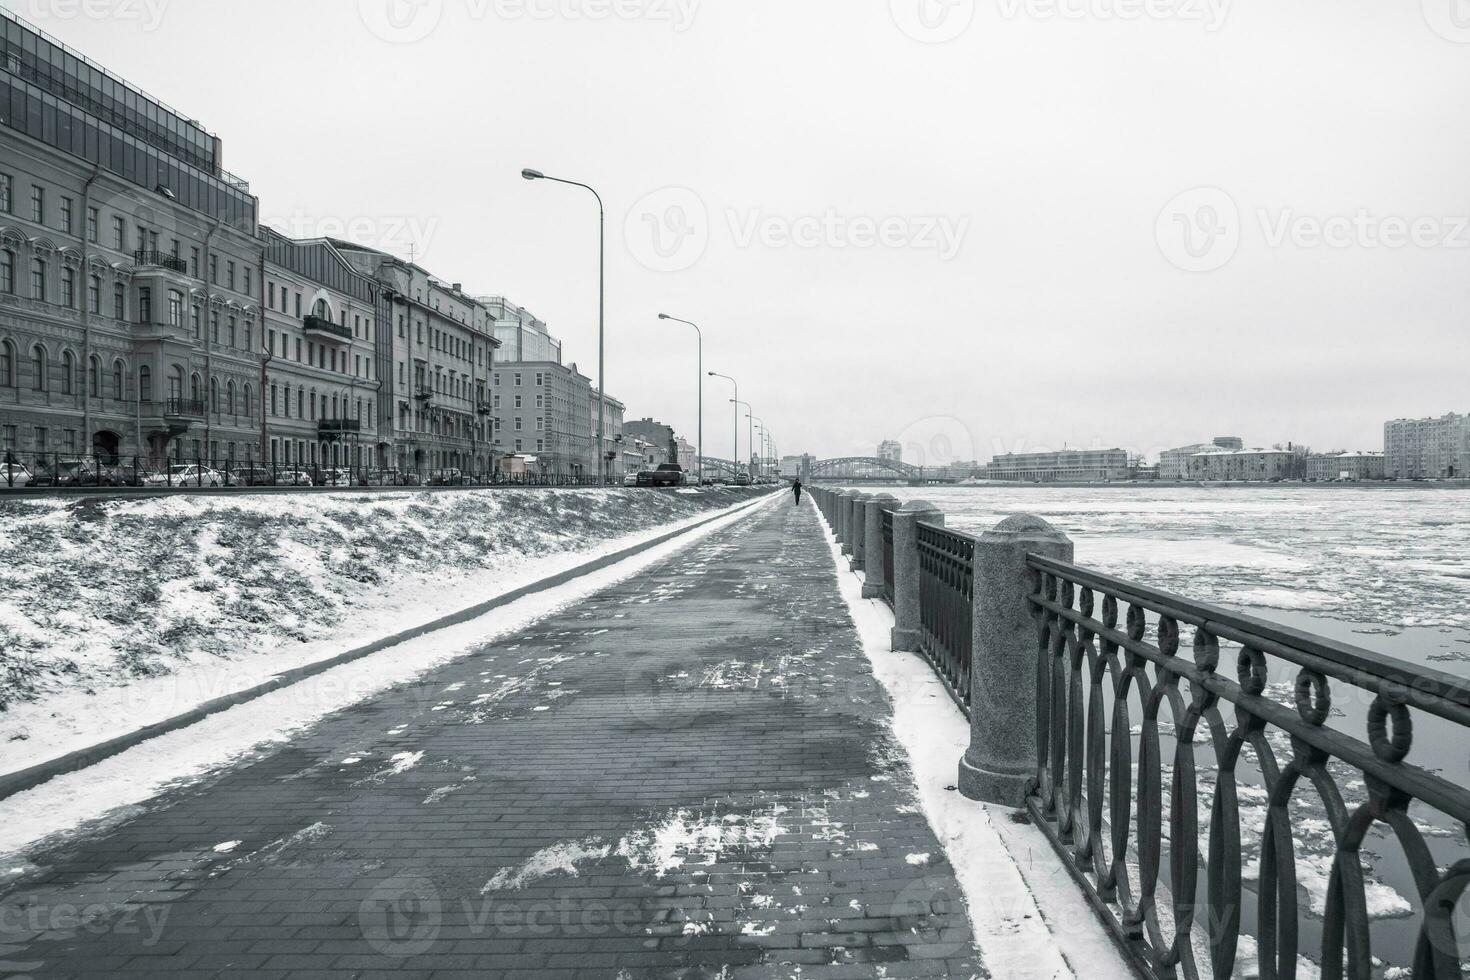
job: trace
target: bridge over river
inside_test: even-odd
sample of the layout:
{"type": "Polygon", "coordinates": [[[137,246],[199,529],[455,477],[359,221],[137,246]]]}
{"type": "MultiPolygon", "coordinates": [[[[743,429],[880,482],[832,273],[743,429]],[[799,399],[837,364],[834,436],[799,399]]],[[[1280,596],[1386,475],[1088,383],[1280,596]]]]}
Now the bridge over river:
{"type": "MultiPolygon", "coordinates": [[[[56,814],[147,767],[285,709],[305,695],[291,686],[0,801],[0,828],[45,824],[45,836],[0,860],[0,975],[131,977],[829,977],[1164,978],[1290,975],[1461,977],[1470,797],[1462,773],[1421,768],[1415,733],[1463,747],[1470,693],[1450,676],[1076,566],[1071,541],[1035,517],[1013,517],[980,538],[957,533],[927,504],[816,487],[800,507],[783,491],[605,570],[573,600],[555,592],[512,626],[496,612],[455,625],[457,643],[395,685],[353,698],[296,732],[88,825],[61,827],[56,814]],[[1314,869],[1330,874],[1325,893],[1301,887],[1314,869]]],[[[406,644],[338,668],[345,686],[413,653],[406,644]]]]}

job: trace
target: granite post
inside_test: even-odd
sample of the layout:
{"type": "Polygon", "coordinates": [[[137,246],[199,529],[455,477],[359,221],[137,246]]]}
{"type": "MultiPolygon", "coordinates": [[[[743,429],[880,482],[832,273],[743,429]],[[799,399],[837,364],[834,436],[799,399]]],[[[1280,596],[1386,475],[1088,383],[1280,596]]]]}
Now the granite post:
{"type": "Polygon", "coordinates": [[[1026,514],[1009,517],[977,540],[974,563],[973,650],[971,677],[971,744],[960,764],[958,789],[968,798],[1019,809],[1037,776],[1040,699],[1038,690],[1040,658],[1036,613],[1028,600],[1033,590],[1033,575],[1026,562],[1030,553],[1072,563],[1075,548],[1069,538],[1040,518],[1026,514]]]}
{"type": "Polygon", "coordinates": [[[884,562],[883,519],[884,512],[896,509],[899,503],[891,494],[879,494],[869,498],[866,506],[864,540],[864,563],[865,581],[862,591],[863,598],[878,598],[884,595],[886,583],[884,562]]]}
{"type": "Polygon", "coordinates": [[[866,537],[866,507],[871,495],[860,491],[854,494],[852,500],[852,546],[850,566],[851,570],[856,571],[863,567],[866,537]]]}
{"type": "Polygon", "coordinates": [[[919,652],[921,635],[920,591],[919,582],[921,574],[917,530],[920,522],[943,526],[945,517],[939,509],[925,501],[915,500],[906,503],[894,513],[894,547],[895,625],[892,635],[892,649],[896,651],[919,652]]]}

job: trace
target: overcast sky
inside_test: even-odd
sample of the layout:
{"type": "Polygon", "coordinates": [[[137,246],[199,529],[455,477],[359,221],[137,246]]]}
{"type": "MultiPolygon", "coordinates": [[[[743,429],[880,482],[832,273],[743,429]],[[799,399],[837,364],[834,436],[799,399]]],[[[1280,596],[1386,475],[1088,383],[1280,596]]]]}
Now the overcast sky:
{"type": "MultiPolygon", "coordinates": [[[[786,452],[870,455],[884,437],[904,440],[911,460],[1090,445],[1147,451],[1237,434],[1250,446],[1299,441],[1317,448],[1381,448],[1384,419],[1468,410],[1466,305],[1470,274],[1470,12],[1447,0],[834,0],[0,0],[53,34],[222,135],[228,168],[251,181],[266,220],[290,234],[341,233],[407,256],[478,293],[504,295],[546,320],[587,375],[596,376],[596,202],[577,189],[519,179],[524,166],[597,185],[608,203],[608,387],[636,416],[653,415],[694,436],[693,331],[656,321],[661,310],[702,323],[707,369],[733,375],[786,452]]],[[[729,385],[706,384],[706,437],[711,454],[730,453],[729,385]]]]}

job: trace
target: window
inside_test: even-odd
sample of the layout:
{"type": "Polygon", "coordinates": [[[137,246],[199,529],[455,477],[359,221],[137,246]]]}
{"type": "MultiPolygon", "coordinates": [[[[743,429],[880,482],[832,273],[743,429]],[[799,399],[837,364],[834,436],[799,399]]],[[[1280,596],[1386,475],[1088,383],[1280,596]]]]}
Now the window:
{"type": "Polygon", "coordinates": [[[220,342],[220,314],[216,311],[212,311],[210,319],[210,344],[218,346],[220,342]]]}
{"type": "Polygon", "coordinates": [[[151,298],[151,287],[139,287],[138,292],[138,322],[145,324],[152,322],[151,298]]]}
{"type": "Polygon", "coordinates": [[[114,284],[113,299],[113,318],[120,321],[126,319],[126,292],[125,285],[121,283],[114,284]]]}
{"type": "Polygon", "coordinates": [[[274,282],[268,282],[268,306],[273,309],[275,305],[275,286],[274,282]]]}
{"type": "Polygon", "coordinates": [[[236,263],[233,261],[227,261],[227,285],[230,290],[235,290],[236,286],[236,263]]]}
{"type": "Polygon", "coordinates": [[[218,285],[219,281],[218,256],[211,255],[209,260],[210,276],[211,283],[218,285]]]}
{"type": "Polygon", "coordinates": [[[15,253],[8,250],[0,250],[0,293],[9,294],[14,294],[15,290],[14,278],[15,270],[15,253]]]}
{"type": "Polygon", "coordinates": [[[48,431],[46,427],[38,426],[34,430],[34,439],[36,452],[46,452],[48,445],[48,431]]]}
{"type": "Polygon", "coordinates": [[[211,378],[209,382],[210,400],[210,410],[218,416],[220,409],[219,387],[216,379],[211,378]]]}
{"type": "Polygon", "coordinates": [[[13,201],[12,197],[13,181],[11,175],[0,173],[0,212],[9,213],[13,213],[13,201]]]}
{"type": "Polygon", "coordinates": [[[75,270],[69,267],[63,267],[61,280],[62,290],[61,305],[69,309],[76,309],[76,275],[75,270]]]}
{"type": "Polygon", "coordinates": [[[32,386],[35,391],[43,392],[47,390],[47,361],[44,348],[40,344],[33,346],[31,354],[32,386]]]}
{"type": "Polygon", "coordinates": [[[38,224],[43,224],[45,216],[45,189],[37,185],[33,185],[31,199],[31,217],[32,221],[38,224]]]}
{"type": "Polygon", "coordinates": [[[7,387],[15,387],[15,348],[9,340],[0,341],[0,386],[7,387]]]}
{"type": "Polygon", "coordinates": [[[183,328],[183,316],[184,298],[183,293],[177,290],[169,290],[168,298],[169,316],[169,322],[172,327],[183,328]]]}
{"type": "Polygon", "coordinates": [[[99,209],[95,207],[88,207],[86,237],[89,242],[96,243],[99,241],[99,226],[100,222],[99,209]]]}
{"type": "Polygon", "coordinates": [[[126,251],[126,228],[125,219],[120,216],[114,216],[113,221],[113,240],[114,248],[119,251],[126,251]]]}
{"type": "Polygon", "coordinates": [[[152,400],[151,377],[151,369],[146,365],[139,366],[138,396],[140,401],[147,402],[152,400]]]}
{"type": "Polygon", "coordinates": [[[228,318],[227,331],[227,335],[228,345],[233,348],[237,346],[237,318],[233,316],[228,318]]]}
{"type": "Polygon", "coordinates": [[[121,402],[124,398],[124,366],[121,360],[114,362],[113,371],[113,381],[115,398],[121,402]]]}
{"type": "Polygon", "coordinates": [[[60,216],[60,230],[68,234],[73,233],[73,200],[69,197],[63,197],[59,198],[60,216]]]}
{"type": "Polygon", "coordinates": [[[75,366],[74,355],[69,351],[64,351],[62,359],[61,393],[69,395],[73,393],[73,382],[75,366]]]}
{"type": "Polygon", "coordinates": [[[299,320],[302,316],[302,296],[299,292],[295,294],[295,315],[299,320]]]}
{"type": "Polygon", "coordinates": [[[248,265],[243,268],[243,291],[248,294],[252,291],[252,280],[251,269],[248,265]]]}
{"type": "Polygon", "coordinates": [[[193,278],[200,278],[200,248],[191,246],[190,273],[193,278]]]}
{"type": "Polygon", "coordinates": [[[202,339],[202,313],[201,308],[197,305],[193,305],[191,311],[191,323],[193,335],[196,339],[202,339]]]}
{"type": "Polygon", "coordinates": [[[88,372],[88,397],[97,398],[101,396],[100,383],[100,359],[94,355],[90,358],[88,372]]]}
{"type": "Polygon", "coordinates": [[[101,282],[100,277],[94,276],[90,277],[88,291],[88,309],[91,314],[96,315],[100,315],[100,304],[101,282]]]}
{"type": "Polygon", "coordinates": [[[252,350],[252,339],[253,325],[248,321],[244,327],[243,344],[244,349],[248,350],[252,350]]]}
{"type": "Polygon", "coordinates": [[[33,299],[44,301],[46,297],[47,277],[47,266],[45,260],[39,258],[32,261],[31,294],[33,299]]]}
{"type": "Polygon", "coordinates": [[[243,389],[243,410],[242,414],[248,417],[251,413],[252,390],[250,385],[246,384],[243,389]]]}
{"type": "Polygon", "coordinates": [[[522,375],[519,373],[515,373],[513,376],[513,385],[516,387],[522,387],[522,375]]]}
{"type": "Polygon", "coordinates": [[[235,385],[233,381],[229,381],[226,390],[226,412],[231,415],[235,415],[235,385]]]}

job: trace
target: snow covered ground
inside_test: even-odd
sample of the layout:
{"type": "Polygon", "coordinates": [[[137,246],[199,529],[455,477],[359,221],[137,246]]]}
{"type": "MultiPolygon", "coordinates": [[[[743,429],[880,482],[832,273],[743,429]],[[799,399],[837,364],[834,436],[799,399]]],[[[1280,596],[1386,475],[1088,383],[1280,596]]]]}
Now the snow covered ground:
{"type": "Polygon", "coordinates": [[[318,661],[432,620],[752,498],[749,490],[711,490],[694,493],[536,489],[393,495],[335,494],[157,498],[144,500],[11,500],[0,506],[0,654],[0,773],[13,771],[172,716],[221,695],[253,686],[286,669],[318,661]]]}

